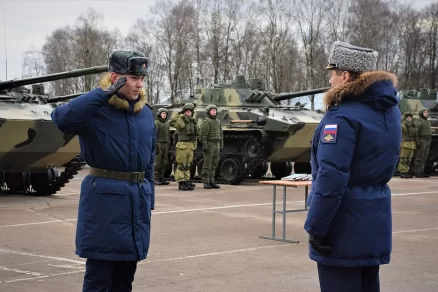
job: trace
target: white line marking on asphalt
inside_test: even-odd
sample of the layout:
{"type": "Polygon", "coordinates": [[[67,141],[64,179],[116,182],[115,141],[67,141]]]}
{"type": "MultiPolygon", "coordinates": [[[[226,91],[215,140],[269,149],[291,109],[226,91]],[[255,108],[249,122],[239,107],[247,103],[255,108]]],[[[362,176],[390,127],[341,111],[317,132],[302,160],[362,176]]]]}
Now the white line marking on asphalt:
{"type": "Polygon", "coordinates": [[[427,231],[438,230],[438,228],[426,228],[424,229],[418,229],[408,230],[396,231],[392,233],[394,234],[409,233],[420,232],[427,231]]]}
{"type": "Polygon", "coordinates": [[[11,250],[7,249],[0,248],[0,252],[4,253],[20,255],[27,256],[38,257],[52,260],[64,262],[69,262],[79,264],[85,264],[85,261],[81,261],[72,259],[58,257],[41,255],[24,252],[16,251],[11,250]]]}
{"type": "Polygon", "coordinates": [[[11,283],[23,281],[35,280],[39,279],[46,278],[54,277],[67,275],[81,273],[85,272],[85,270],[83,268],[82,270],[67,272],[63,273],[53,274],[36,277],[28,278],[23,278],[11,280],[5,281],[3,282],[7,283],[11,283]]]}
{"type": "Polygon", "coordinates": [[[13,268],[9,268],[2,266],[0,266],[0,270],[1,270],[23,274],[34,276],[42,276],[45,274],[23,270],[13,268]]]}
{"type": "Polygon", "coordinates": [[[77,221],[77,219],[66,219],[62,220],[57,220],[47,221],[35,222],[18,224],[6,225],[0,225],[0,229],[3,228],[14,227],[18,227],[36,225],[47,224],[56,223],[60,223],[65,222],[65,223],[73,221],[77,221]]]}
{"type": "MultiPolygon", "coordinates": [[[[157,212],[151,213],[154,215],[166,214],[179,213],[192,212],[203,211],[216,210],[238,208],[246,207],[250,207],[265,206],[272,205],[272,201],[271,203],[247,204],[237,205],[233,205],[214,207],[187,209],[174,210],[157,212]]],[[[65,219],[63,220],[57,220],[37,222],[8,225],[0,225],[0,228],[18,227],[36,225],[67,222],[73,222],[78,220],[76,219],[65,219]]],[[[425,192],[400,193],[393,193],[392,195],[393,197],[404,196],[418,195],[433,194],[438,194],[438,191],[429,191],[425,192]]],[[[290,201],[286,204],[297,203],[304,203],[303,199],[302,201],[290,201]]],[[[283,204],[277,200],[278,205],[283,204]]]]}
{"type": "Polygon", "coordinates": [[[391,195],[393,196],[407,196],[414,195],[431,194],[437,194],[438,192],[438,191],[429,191],[425,192],[421,192],[405,193],[395,193],[391,195]]]}
{"type": "MultiPolygon", "coordinates": [[[[184,260],[188,259],[213,256],[228,254],[246,252],[272,248],[281,247],[292,246],[289,244],[280,244],[282,245],[262,246],[258,247],[248,248],[233,250],[228,251],[216,252],[201,254],[194,255],[181,257],[172,258],[164,259],[151,260],[139,263],[140,264],[162,262],[180,260],[184,260]]],[[[303,243],[297,243],[300,244],[305,244],[303,243]]]]}

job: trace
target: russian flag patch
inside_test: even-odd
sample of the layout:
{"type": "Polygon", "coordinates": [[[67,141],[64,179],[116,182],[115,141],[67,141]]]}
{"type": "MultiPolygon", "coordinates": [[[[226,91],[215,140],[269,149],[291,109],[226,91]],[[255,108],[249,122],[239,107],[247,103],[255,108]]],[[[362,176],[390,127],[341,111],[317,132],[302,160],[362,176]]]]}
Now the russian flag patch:
{"type": "Polygon", "coordinates": [[[321,138],[321,143],[336,143],[337,139],[337,133],[338,125],[336,124],[327,124],[329,125],[325,125],[323,131],[321,138]]]}

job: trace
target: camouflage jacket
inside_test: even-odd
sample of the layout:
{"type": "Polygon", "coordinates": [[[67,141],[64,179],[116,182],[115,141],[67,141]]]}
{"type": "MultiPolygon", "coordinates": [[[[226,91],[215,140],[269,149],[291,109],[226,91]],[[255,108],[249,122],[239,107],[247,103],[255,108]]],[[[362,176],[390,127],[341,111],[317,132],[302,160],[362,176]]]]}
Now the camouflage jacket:
{"type": "Polygon", "coordinates": [[[411,141],[416,141],[418,140],[417,129],[415,123],[413,122],[404,121],[402,124],[402,142],[411,141]]]}
{"type": "Polygon", "coordinates": [[[157,134],[157,142],[162,143],[169,143],[170,139],[170,127],[168,123],[164,120],[160,118],[157,118],[155,121],[155,126],[157,134]]]}
{"type": "Polygon", "coordinates": [[[198,132],[196,119],[187,117],[183,114],[178,114],[180,115],[173,115],[171,119],[169,124],[176,129],[178,136],[178,142],[194,142],[197,140],[198,132]]]}
{"type": "Polygon", "coordinates": [[[200,139],[203,146],[203,147],[207,147],[207,142],[220,142],[221,146],[222,149],[223,147],[223,133],[221,124],[220,120],[215,117],[207,116],[203,121],[200,126],[200,139]]]}

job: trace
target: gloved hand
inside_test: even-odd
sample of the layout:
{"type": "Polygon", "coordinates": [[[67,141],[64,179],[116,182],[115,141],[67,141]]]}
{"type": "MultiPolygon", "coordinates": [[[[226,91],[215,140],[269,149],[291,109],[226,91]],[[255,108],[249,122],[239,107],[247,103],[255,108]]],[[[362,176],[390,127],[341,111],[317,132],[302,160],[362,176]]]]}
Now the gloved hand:
{"type": "Polygon", "coordinates": [[[122,77],[117,80],[109,87],[105,89],[104,90],[104,91],[108,97],[112,97],[118,90],[124,86],[127,81],[127,79],[126,77],[122,77]]]}
{"type": "Polygon", "coordinates": [[[325,240],[321,238],[317,238],[311,235],[309,235],[309,242],[312,247],[319,253],[326,256],[330,254],[331,252],[331,247],[325,240]]]}

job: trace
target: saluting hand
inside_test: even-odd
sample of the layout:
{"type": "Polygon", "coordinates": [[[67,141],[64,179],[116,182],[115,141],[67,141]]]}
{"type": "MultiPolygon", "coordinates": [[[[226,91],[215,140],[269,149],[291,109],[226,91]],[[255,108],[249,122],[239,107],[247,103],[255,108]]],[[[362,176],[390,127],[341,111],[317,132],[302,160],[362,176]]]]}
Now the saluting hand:
{"type": "Polygon", "coordinates": [[[109,87],[105,89],[104,90],[104,91],[108,97],[110,97],[114,95],[118,90],[124,86],[127,81],[127,79],[126,77],[122,77],[117,80],[109,87]]]}

